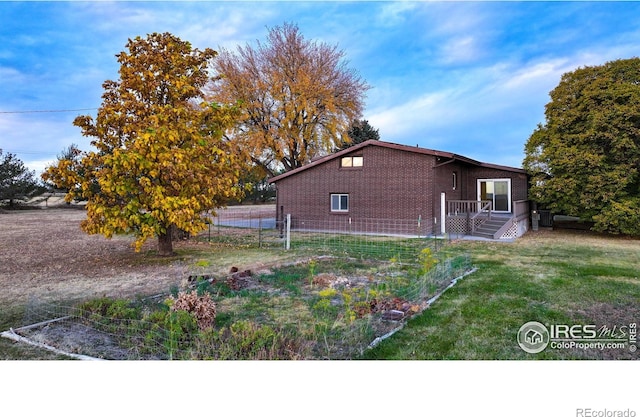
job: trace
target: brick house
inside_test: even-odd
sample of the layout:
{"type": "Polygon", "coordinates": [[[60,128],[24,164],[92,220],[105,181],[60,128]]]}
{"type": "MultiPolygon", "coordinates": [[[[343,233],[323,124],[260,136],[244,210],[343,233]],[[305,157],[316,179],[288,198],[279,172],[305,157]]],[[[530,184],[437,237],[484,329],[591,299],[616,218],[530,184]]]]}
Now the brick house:
{"type": "Polygon", "coordinates": [[[414,235],[471,234],[493,238],[514,238],[523,234],[528,228],[529,211],[527,198],[528,178],[523,169],[485,163],[452,153],[371,140],[339,152],[328,155],[299,168],[275,177],[269,181],[276,186],[277,219],[281,220],[291,213],[291,227],[302,229],[365,232],[377,234],[409,234],[414,235]]]}

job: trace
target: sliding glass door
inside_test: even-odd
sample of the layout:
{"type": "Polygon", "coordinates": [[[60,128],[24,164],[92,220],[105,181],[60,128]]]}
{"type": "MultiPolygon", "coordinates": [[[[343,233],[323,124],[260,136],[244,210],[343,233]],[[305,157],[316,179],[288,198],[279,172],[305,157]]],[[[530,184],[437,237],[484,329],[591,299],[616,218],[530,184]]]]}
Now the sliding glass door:
{"type": "Polygon", "coordinates": [[[493,210],[499,212],[511,212],[511,179],[477,179],[478,185],[477,187],[479,200],[488,200],[492,202],[493,210]]]}

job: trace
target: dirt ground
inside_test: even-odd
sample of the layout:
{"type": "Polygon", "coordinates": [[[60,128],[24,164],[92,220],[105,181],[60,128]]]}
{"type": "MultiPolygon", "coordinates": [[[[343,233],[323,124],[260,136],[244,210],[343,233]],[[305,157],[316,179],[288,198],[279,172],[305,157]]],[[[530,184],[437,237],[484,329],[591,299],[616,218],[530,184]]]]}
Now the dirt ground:
{"type": "MultiPolygon", "coordinates": [[[[0,305],[11,305],[22,304],[33,298],[41,300],[78,300],[97,296],[130,297],[137,295],[149,295],[167,291],[173,285],[177,285],[189,275],[194,263],[184,257],[162,258],[155,256],[155,241],[148,241],[140,253],[135,253],[131,245],[134,240],[130,237],[117,237],[107,239],[100,235],[88,235],[80,229],[80,223],[85,217],[85,211],[79,208],[51,208],[40,210],[5,211],[0,213],[0,299],[0,305]]],[[[174,249],[187,249],[194,242],[174,242],[174,249]]],[[[231,207],[228,212],[242,212],[243,207],[231,207]]],[[[264,207],[263,211],[272,215],[271,207],[264,207]]],[[[253,213],[260,210],[252,206],[253,213]]]]}
{"type": "MultiPolygon", "coordinates": [[[[0,211],[0,309],[50,302],[55,304],[66,305],[97,297],[130,298],[166,293],[171,287],[183,285],[188,277],[197,272],[198,256],[206,244],[196,240],[173,242],[178,256],[166,259],[155,254],[156,241],[148,241],[139,254],[132,249],[133,237],[117,237],[107,239],[99,235],[88,235],[81,230],[80,223],[86,216],[84,209],[77,208],[51,208],[36,210],[0,211]]],[[[107,337],[84,326],[63,323],[20,333],[36,342],[45,343],[70,352],[79,352],[79,340],[84,348],[91,345],[90,356],[124,360],[128,352],[121,352],[107,337]]],[[[276,251],[266,259],[264,251],[257,253],[258,259],[251,259],[250,251],[243,251],[243,264],[238,264],[225,251],[208,273],[227,275],[231,264],[258,272],[291,260],[281,251],[276,251]]],[[[273,216],[276,207],[231,207],[220,213],[221,217],[239,219],[250,210],[252,218],[273,216]]],[[[35,354],[35,358],[48,358],[48,356],[35,354]]],[[[22,324],[32,324],[33,320],[22,324]]]]}

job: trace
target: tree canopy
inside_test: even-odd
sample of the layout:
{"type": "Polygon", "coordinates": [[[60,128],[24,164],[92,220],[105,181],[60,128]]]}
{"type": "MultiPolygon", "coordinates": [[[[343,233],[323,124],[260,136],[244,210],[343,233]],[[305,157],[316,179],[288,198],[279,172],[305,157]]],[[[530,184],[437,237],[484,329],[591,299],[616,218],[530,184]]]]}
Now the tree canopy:
{"type": "MultiPolygon", "coordinates": [[[[76,143],[70,145],[57,155],[57,162],[54,164],[60,167],[65,167],[65,169],[77,170],[76,176],[84,177],[85,168],[81,165],[82,152],[76,143]]],[[[47,179],[45,182],[48,186],[61,192],[70,193],[74,196],[76,201],[85,200],[87,198],[82,197],[81,184],[75,181],[67,182],[58,181],[58,183],[51,180],[47,174],[42,177],[47,179]]],[[[67,175],[67,179],[70,179],[67,175]]]]}
{"type": "Polygon", "coordinates": [[[363,108],[364,96],[369,87],[354,70],[348,68],[344,58],[344,53],[335,46],[306,40],[294,24],[285,24],[269,30],[266,44],[258,42],[256,47],[249,45],[238,47],[236,53],[224,49],[213,65],[220,77],[210,86],[213,100],[223,103],[233,103],[238,99],[243,105],[243,121],[234,132],[233,139],[249,150],[254,163],[261,165],[271,177],[281,168],[287,171],[297,168],[319,155],[330,152],[344,137],[351,121],[360,117],[363,108]]]}
{"type": "Polygon", "coordinates": [[[640,234],[640,58],[632,58],[608,62],[603,65],[583,67],[563,75],[559,84],[550,94],[551,100],[545,107],[545,123],[538,126],[526,143],[524,166],[532,177],[531,198],[557,213],[575,216],[594,223],[594,230],[635,235],[640,234]]]}
{"type": "Polygon", "coordinates": [[[46,187],[37,180],[34,171],[30,171],[24,164],[15,154],[9,153],[4,154],[0,148],[0,205],[7,205],[12,208],[19,202],[23,202],[42,194],[46,191],[46,187]]]}
{"type": "Polygon", "coordinates": [[[109,238],[115,234],[132,234],[136,236],[135,247],[139,251],[147,238],[158,237],[159,254],[166,255],[172,254],[171,229],[173,225],[187,232],[195,233],[206,228],[205,212],[222,206],[231,198],[239,197],[241,190],[236,186],[244,160],[223,138],[224,132],[236,123],[238,111],[235,107],[206,103],[201,90],[209,80],[209,64],[217,53],[211,49],[199,50],[169,33],[154,33],[145,38],[137,37],[126,44],[127,50],[115,56],[120,64],[119,81],[104,81],[103,100],[95,120],[90,116],[78,116],[73,123],[82,129],[83,135],[94,138],[91,144],[98,150],[60,159],[56,165],[48,168],[42,177],[68,190],[67,200],[87,198],[87,218],[82,224],[83,230],[91,234],[102,234],[109,238]]]}

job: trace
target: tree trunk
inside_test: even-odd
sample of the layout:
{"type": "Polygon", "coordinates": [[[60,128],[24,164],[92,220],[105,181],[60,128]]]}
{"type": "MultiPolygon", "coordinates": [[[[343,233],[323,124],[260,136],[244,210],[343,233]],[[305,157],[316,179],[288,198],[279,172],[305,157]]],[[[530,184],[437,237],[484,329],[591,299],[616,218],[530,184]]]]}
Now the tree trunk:
{"type": "Polygon", "coordinates": [[[171,229],[169,226],[166,233],[158,235],[158,252],[160,256],[173,256],[172,240],[171,233],[171,229]]]}
{"type": "Polygon", "coordinates": [[[175,225],[170,226],[171,232],[171,237],[173,241],[175,241],[188,240],[190,237],[190,233],[185,231],[185,230],[179,228],[175,225]]]}

